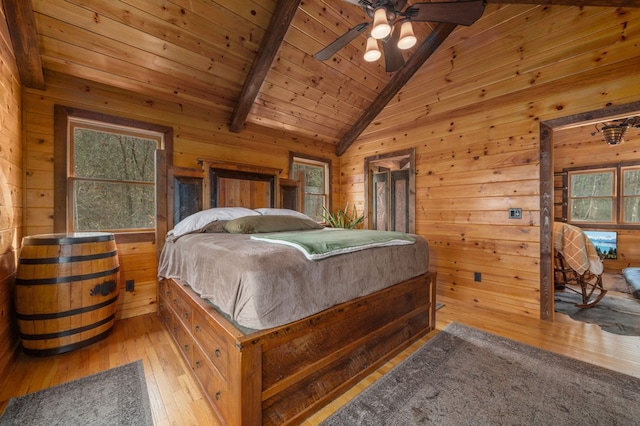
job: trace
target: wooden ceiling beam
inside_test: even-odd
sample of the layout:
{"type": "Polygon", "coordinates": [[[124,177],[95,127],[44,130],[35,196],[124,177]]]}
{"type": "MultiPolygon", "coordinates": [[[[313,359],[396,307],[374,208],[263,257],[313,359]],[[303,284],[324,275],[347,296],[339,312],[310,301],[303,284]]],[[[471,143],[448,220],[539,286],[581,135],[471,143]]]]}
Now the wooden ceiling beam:
{"type": "Polygon", "coordinates": [[[261,85],[265,79],[267,74],[285,36],[291,22],[297,10],[300,0],[278,0],[277,4],[265,34],[263,38],[256,58],[253,63],[231,116],[230,130],[234,132],[239,132],[242,128],[253,104],[259,92],[261,85]]]}
{"type": "Polygon", "coordinates": [[[425,61],[431,56],[450,34],[456,28],[456,24],[446,23],[439,23],[408,60],[404,66],[395,73],[389,82],[372,103],[363,113],[353,126],[346,132],[337,145],[336,154],[340,157],[353,143],[397,93],[420,68],[425,61]]]}
{"type": "Polygon", "coordinates": [[[29,88],[44,90],[45,86],[44,75],[39,45],[34,13],[32,8],[31,1],[19,0],[2,0],[4,10],[8,26],[21,82],[21,84],[29,88]]]}

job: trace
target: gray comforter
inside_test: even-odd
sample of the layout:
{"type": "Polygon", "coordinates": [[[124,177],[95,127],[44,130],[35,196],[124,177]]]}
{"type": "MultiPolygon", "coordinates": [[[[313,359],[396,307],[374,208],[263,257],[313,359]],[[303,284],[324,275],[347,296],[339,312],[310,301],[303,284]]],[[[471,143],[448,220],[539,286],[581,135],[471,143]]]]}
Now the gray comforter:
{"type": "Polygon", "coordinates": [[[252,329],[265,329],[285,324],[314,314],[338,304],[376,291],[424,273],[428,270],[428,245],[425,239],[416,235],[416,244],[373,248],[310,262],[295,248],[251,239],[248,234],[208,233],[186,234],[173,242],[167,242],[160,257],[158,273],[160,277],[178,279],[190,285],[192,289],[240,325],[252,329]]]}

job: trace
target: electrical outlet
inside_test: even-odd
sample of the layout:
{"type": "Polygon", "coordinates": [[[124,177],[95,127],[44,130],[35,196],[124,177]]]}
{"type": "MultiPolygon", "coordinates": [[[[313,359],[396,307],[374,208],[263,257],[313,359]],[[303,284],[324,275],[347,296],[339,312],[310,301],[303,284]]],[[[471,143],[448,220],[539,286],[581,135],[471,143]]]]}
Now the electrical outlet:
{"type": "Polygon", "coordinates": [[[129,292],[133,292],[134,290],[134,280],[126,280],[125,283],[125,291],[129,292]]]}
{"type": "Polygon", "coordinates": [[[522,219],[522,209],[520,208],[509,208],[508,212],[509,218],[510,219],[522,219]]]}
{"type": "Polygon", "coordinates": [[[474,281],[477,282],[481,282],[481,273],[479,272],[474,272],[474,281]]]}

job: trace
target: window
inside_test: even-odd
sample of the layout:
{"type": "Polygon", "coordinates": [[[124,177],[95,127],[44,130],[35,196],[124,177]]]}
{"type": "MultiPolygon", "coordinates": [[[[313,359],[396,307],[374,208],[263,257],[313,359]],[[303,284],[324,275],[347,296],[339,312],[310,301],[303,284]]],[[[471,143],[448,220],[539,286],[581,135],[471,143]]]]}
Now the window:
{"type": "Polygon", "coordinates": [[[74,231],[117,231],[150,230],[155,228],[156,217],[155,206],[155,150],[162,146],[162,134],[72,118],[69,122],[69,147],[68,176],[69,228],[74,231]]]}
{"type": "Polygon", "coordinates": [[[54,232],[80,232],[103,231],[129,235],[151,233],[165,229],[164,214],[157,215],[157,211],[163,212],[166,207],[166,194],[158,194],[166,185],[166,173],[168,168],[172,144],[172,129],[167,127],[60,106],[55,106],[54,167],[54,232]]]}
{"type": "Polygon", "coordinates": [[[622,170],[622,223],[635,224],[640,223],[640,167],[623,167],[622,170]]]}
{"type": "Polygon", "coordinates": [[[303,212],[310,217],[319,222],[322,221],[323,207],[330,209],[330,168],[331,164],[329,160],[293,154],[291,164],[291,172],[290,177],[297,180],[300,175],[304,183],[304,193],[303,212]]]}
{"type": "Polygon", "coordinates": [[[568,171],[568,178],[569,187],[568,189],[569,223],[580,224],[616,225],[636,225],[640,223],[640,166],[636,165],[616,166],[593,169],[568,171]]]}
{"type": "Polygon", "coordinates": [[[607,223],[614,223],[615,211],[615,178],[616,176],[615,169],[601,169],[603,170],[573,172],[569,173],[570,193],[569,202],[570,200],[570,222],[576,222],[607,223]]]}

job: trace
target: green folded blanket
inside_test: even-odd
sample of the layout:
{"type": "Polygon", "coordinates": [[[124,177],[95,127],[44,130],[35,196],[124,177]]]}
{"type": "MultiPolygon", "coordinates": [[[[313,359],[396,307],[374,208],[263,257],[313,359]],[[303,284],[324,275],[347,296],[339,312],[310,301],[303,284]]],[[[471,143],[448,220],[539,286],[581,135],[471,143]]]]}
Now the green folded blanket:
{"type": "Polygon", "coordinates": [[[335,255],[353,252],[373,247],[413,244],[415,240],[411,235],[399,232],[368,230],[348,230],[327,228],[320,230],[300,231],[269,233],[252,235],[250,239],[286,245],[299,249],[308,260],[318,260],[335,255]]]}

